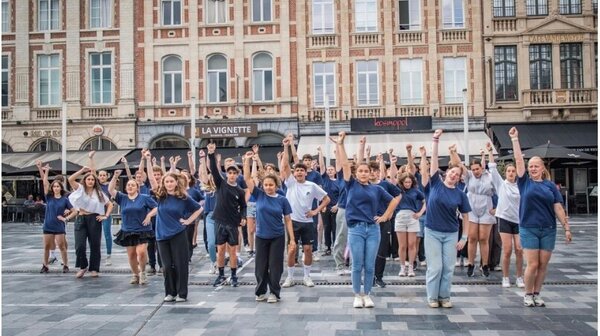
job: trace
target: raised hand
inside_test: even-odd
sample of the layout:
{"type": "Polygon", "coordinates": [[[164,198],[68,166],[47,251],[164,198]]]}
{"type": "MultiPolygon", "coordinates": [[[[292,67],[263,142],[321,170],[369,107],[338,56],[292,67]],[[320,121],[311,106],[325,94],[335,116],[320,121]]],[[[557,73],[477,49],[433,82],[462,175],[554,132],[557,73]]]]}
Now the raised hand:
{"type": "Polygon", "coordinates": [[[493,149],[493,147],[491,143],[489,142],[487,142],[486,145],[486,149],[488,153],[492,153],[493,149]]]}
{"type": "Polygon", "coordinates": [[[322,149],[320,145],[318,146],[317,147],[317,151],[318,153],[322,153],[322,149]]]}
{"type": "Polygon", "coordinates": [[[122,170],[118,170],[114,171],[114,177],[116,178],[120,178],[118,177],[122,174],[122,170]]]}
{"type": "Polygon", "coordinates": [[[407,152],[409,153],[411,152],[413,147],[412,144],[407,144],[406,147],[407,152]]]}
{"type": "Polygon", "coordinates": [[[127,159],[123,156],[120,161],[122,163],[127,164],[128,160],[127,162],[127,159]]]}
{"type": "Polygon", "coordinates": [[[36,160],[35,163],[36,167],[41,168],[43,163],[42,162],[41,160],[36,160]]]}
{"type": "Polygon", "coordinates": [[[152,157],[152,163],[153,167],[155,165],[157,165],[157,158],[156,157],[152,157]]]}
{"type": "Polygon", "coordinates": [[[94,156],[96,152],[94,151],[90,151],[88,154],[88,158],[92,159],[94,156]]]}
{"type": "Polygon", "coordinates": [[[518,131],[516,127],[512,127],[509,131],[509,136],[512,138],[518,137],[518,131]]]}
{"type": "Polygon", "coordinates": [[[256,154],[258,154],[259,150],[259,148],[258,144],[254,144],[252,147],[252,152],[256,154]]]}
{"type": "Polygon", "coordinates": [[[360,136],[359,143],[360,144],[364,145],[366,142],[366,136],[362,136],[361,138],[360,136]]]}
{"type": "Polygon", "coordinates": [[[216,148],[216,144],[214,143],[209,143],[207,146],[208,155],[209,154],[213,154],[215,152],[216,148]]]}
{"type": "Polygon", "coordinates": [[[457,150],[457,145],[455,144],[451,144],[453,145],[449,146],[449,151],[452,152],[456,152],[457,150]]]}
{"type": "Polygon", "coordinates": [[[433,138],[436,139],[440,139],[438,138],[442,135],[443,131],[442,129],[436,129],[436,131],[434,133],[433,138]]]}
{"type": "Polygon", "coordinates": [[[244,156],[244,160],[251,160],[254,156],[254,152],[250,151],[246,152],[244,156]]]}
{"type": "Polygon", "coordinates": [[[425,156],[426,154],[426,150],[425,146],[420,146],[419,149],[421,156],[425,156]]]}
{"type": "Polygon", "coordinates": [[[192,151],[188,151],[187,153],[187,157],[190,158],[191,158],[193,154],[192,151]]]}
{"type": "Polygon", "coordinates": [[[383,153],[378,153],[376,157],[376,161],[379,162],[383,160],[383,153]]]}
{"type": "Polygon", "coordinates": [[[85,166],[81,168],[82,173],[87,173],[91,171],[91,168],[87,166],[85,166]]]}
{"type": "Polygon", "coordinates": [[[206,152],[205,154],[204,150],[200,150],[199,152],[199,156],[200,158],[204,158],[206,156],[206,152]]]}

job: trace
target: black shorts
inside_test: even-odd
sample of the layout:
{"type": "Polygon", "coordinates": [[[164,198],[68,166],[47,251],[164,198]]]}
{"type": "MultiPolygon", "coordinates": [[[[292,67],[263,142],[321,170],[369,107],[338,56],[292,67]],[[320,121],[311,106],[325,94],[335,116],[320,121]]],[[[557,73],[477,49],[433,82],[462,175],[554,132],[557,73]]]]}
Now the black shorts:
{"type": "Polygon", "coordinates": [[[237,226],[226,225],[216,222],[216,245],[222,245],[226,243],[232,246],[237,246],[239,243],[239,232],[237,226]]]}
{"type": "Polygon", "coordinates": [[[498,218],[498,222],[499,232],[502,233],[506,233],[516,235],[514,234],[519,234],[519,225],[501,218],[498,218]]]}
{"type": "Polygon", "coordinates": [[[298,245],[300,240],[302,243],[302,245],[312,245],[315,238],[316,234],[314,226],[312,222],[308,222],[306,223],[302,222],[292,221],[293,224],[294,236],[296,244],[298,245]]]}
{"type": "Polygon", "coordinates": [[[58,235],[64,235],[67,233],[65,232],[56,232],[48,231],[44,230],[43,233],[43,234],[58,235]]]}

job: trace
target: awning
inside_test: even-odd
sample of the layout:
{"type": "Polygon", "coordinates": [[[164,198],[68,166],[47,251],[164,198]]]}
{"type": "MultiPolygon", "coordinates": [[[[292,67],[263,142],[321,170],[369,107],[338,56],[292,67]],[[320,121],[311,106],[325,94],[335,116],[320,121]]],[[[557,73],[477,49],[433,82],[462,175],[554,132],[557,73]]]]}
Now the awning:
{"type": "Polygon", "coordinates": [[[501,153],[504,155],[512,153],[512,143],[508,134],[511,127],[517,127],[519,134],[519,141],[522,149],[528,149],[548,143],[548,142],[562,146],[587,152],[597,152],[598,126],[597,122],[580,122],[576,123],[556,123],[522,124],[495,124],[490,126],[494,134],[495,144],[499,146],[501,153]]]}
{"type": "MultiPolygon", "coordinates": [[[[394,154],[399,157],[406,157],[406,144],[412,144],[413,148],[413,155],[419,157],[419,146],[425,146],[428,156],[431,156],[432,140],[432,133],[405,133],[403,134],[378,134],[366,135],[367,145],[371,145],[371,155],[375,155],[378,153],[387,153],[390,148],[394,148],[394,154]]],[[[449,156],[449,151],[448,149],[451,145],[456,144],[458,153],[465,154],[464,145],[464,136],[462,132],[448,132],[441,135],[439,146],[439,157],[449,156]]],[[[298,146],[297,152],[300,157],[305,154],[309,154],[313,155],[317,153],[317,147],[320,146],[324,151],[325,136],[305,136],[301,136],[298,146]]],[[[491,141],[489,137],[482,131],[473,131],[469,133],[469,146],[468,151],[470,156],[479,156],[480,150],[485,147],[486,143],[491,141]]],[[[359,139],[365,135],[354,134],[346,136],[345,147],[349,158],[358,151],[359,139]]],[[[333,152],[335,146],[332,142],[329,149],[333,152]]]]}
{"type": "MultiPolygon", "coordinates": [[[[28,152],[24,153],[2,153],[2,163],[10,165],[19,168],[28,167],[34,165],[37,160],[41,160],[43,163],[62,159],[61,152],[28,152]]],[[[96,169],[101,169],[115,164],[120,161],[121,157],[125,156],[132,150],[116,150],[112,151],[97,151],[94,158],[96,169]]],[[[82,166],[89,166],[88,151],[67,151],[67,161],[82,166]]],[[[61,167],[59,166],[52,166],[53,170],[60,171],[61,167]]]]}

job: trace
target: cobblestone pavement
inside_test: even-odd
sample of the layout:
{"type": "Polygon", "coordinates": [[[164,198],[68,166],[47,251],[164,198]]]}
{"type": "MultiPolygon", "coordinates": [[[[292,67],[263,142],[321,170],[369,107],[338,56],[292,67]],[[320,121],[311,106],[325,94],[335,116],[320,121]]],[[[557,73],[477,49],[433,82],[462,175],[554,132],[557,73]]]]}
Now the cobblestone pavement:
{"type": "MultiPolygon", "coordinates": [[[[466,268],[456,268],[453,290],[454,309],[431,309],[426,306],[423,268],[417,271],[417,277],[409,280],[398,277],[398,262],[388,261],[385,279],[389,284],[385,289],[375,288],[373,294],[376,307],[372,309],[353,309],[349,275],[337,276],[331,256],[313,264],[311,274],[317,286],[310,289],[298,284],[291,288],[282,290],[282,299],[277,305],[254,301],[254,261],[246,258],[239,272],[242,285],[236,289],[228,286],[216,288],[208,285],[215,277],[208,272],[207,256],[200,247],[196,248],[191,268],[188,303],[162,303],[163,293],[162,276],[152,276],[147,286],[131,285],[125,249],[113,245],[113,266],[101,266],[101,277],[76,280],[73,273],[59,274],[59,263],[51,266],[51,274],[38,274],[41,264],[41,226],[22,223],[2,223],[2,335],[270,335],[464,335],[596,335],[598,326],[597,293],[597,216],[575,216],[570,219],[575,242],[565,246],[561,229],[542,294],[548,307],[542,308],[524,308],[522,302],[523,290],[515,287],[504,289],[500,287],[501,273],[495,271],[487,281],[480,277],[466,278],[466,268]]],[[[68,229],[70,267],[74,268],[73,229],[70,225],[68,229]]]]}

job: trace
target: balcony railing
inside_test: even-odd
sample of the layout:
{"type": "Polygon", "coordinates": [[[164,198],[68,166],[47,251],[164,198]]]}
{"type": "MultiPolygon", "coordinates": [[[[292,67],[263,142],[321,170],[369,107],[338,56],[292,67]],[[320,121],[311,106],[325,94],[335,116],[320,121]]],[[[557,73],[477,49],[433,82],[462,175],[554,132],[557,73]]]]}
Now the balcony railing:
{"type": "Polygon", "coordinates": [[[381,39],[381,34],[377,33],[358,33],[352,35],[353,43],[353,45],[379,45],[382,38],[381,39]]]}
{"type": "Polygon", "coordinates": [[[61,109],[59,108],[48,108],[46,109],[38,109],[32,110],[32,119],[35,120],[57,120],[61,118],[61,109]]]}
{"type": "Polygon", "coordinates": [[[493,22],[493,29],[495,33],[511,32],[515,32],[517,29],[517,19],[515,18],[495,18],[491,21],[493,22]]]}
{"type": "Polygon", "coordinates": [[[453,30],[455,29],[451,30],[441,30],[441,42],[467,42],[467,30],[463,29],[453,30]]]}
{"type": "Polygon", "coordinates": [[[338,36],[336,35],[314,35],[309,37],[310,43],[310,47],[314,48],[331,47],[336,47],[338,44],[338,36]]]}
{"type": "Polygon", "coordinates": [[[424,106],[401,106],[397,108],[397,116],[424,116],[428,115],[428,107],[424,106]]]}
{"type": "Polygon", "coordinates": [[[113,112],[114,108],[112,107],[88,107],[82,109],[82,118],[92,118],[99,119],[112,118],[114,117],[113,112]]]}
{"type": "Polygon", "coordinates": [[[12,111],[7,109],[3,109],[2,112],[2,121],[5,121],[12,120],[13,116],[13,115],[12,111]]]}
{"type": "MultiPolygon", "coordinates": [[[[326,113],[324,108],[315,108],[311,110],[308,110],[308,121],[313,121],[317,122],[321,121],[325,121],[325,119],[326,113]]],[[[342,117],[342,110],[337,108],[331,108],[329,109],[330,121],[339,121],[343,120],[342,117]]]]}
{"type": "Polygon", "coordinates": [[[538,106],[547,106],[567,104],[568,105],[597,105],[597,88],[591,88],[589,89],[567,89],[545,90],[525,90],[522,92],[524,105],[533,107],[538,106]]]}
{"type": "Polygon", "coordinates": [[[402,44],[404,43],[407,44],[423,43],[423,32],[419,31],[401,31],[396,34],[397,38],[397,43],[402,44]]]}
{"type": "Polygon", "coordinates": [[[366,107],[364,108],[353,108],[352,111],[352,118],[367,118],[380,117],[384,115],[384,109],[381,107],[366,107]]]}
{"type": "Polygon", "coordinates": [[[451,118],[456,117],[462,117],[463,115],[463,105],[461,104],[450,104],[448,105],[443,105],[442,108],[442,117],[447,117],[451,118]]]}

